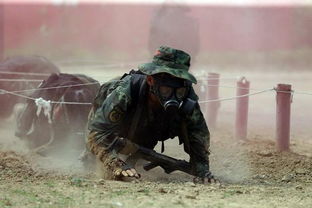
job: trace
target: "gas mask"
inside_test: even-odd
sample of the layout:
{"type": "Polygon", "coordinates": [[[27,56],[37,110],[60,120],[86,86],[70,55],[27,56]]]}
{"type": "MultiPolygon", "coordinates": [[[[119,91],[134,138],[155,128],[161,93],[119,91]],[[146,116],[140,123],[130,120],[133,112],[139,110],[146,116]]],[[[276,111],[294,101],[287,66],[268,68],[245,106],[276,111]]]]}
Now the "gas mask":
{"type": "Polygon", "coordinates": [[[155,82],[154,86],[151,86],[151,92],[157,96],[161,104],[164,108],[165,111],[169,113],[175,113],[179,110],[180,110],[186,113],[190,113],[193,109],[195,107],[196,101],[194,101],[188,98],[189,92],[191,88],[191,82],[182,79],[169,77],[165,76],[160,77],[156,76],[153,76],[155,82]]]}

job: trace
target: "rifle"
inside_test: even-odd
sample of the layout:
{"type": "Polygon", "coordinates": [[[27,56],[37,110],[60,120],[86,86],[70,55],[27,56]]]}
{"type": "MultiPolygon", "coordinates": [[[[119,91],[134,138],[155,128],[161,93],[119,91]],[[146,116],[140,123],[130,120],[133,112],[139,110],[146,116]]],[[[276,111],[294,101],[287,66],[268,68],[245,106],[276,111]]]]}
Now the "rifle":
{"type": "Polygon", "coordinates": [[[164,169],[165,173],[169,174],[174,171],[178,170],[194,176],[195,176],[192,170],[190,163],[184,160],[175,159],[175,158],[158,153],[156,151],[140,146],[138,146],[138,153],[142,159],[149,161],[150,162],[144,165],[143,166],[144,170],[148,171],[158,166],[159,166],[164,169]]]}

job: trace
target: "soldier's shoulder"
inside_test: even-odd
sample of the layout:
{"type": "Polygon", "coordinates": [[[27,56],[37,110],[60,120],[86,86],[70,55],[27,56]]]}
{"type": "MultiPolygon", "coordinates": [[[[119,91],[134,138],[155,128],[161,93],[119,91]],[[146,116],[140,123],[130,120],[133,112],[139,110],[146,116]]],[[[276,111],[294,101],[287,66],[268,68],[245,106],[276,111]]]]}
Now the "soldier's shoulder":
{"type": "Polygon", "coordinates": [[[131,78],[130,76],[126,76],[121,79],[119,79],[113,82],[108,88],[108,92],[107,94],[108,96],[113,95],[117,96],[120,98],[117,100],[124,99],[130,99],[131,97],[131,78]]]}
{"type": "Polygon", "coordinates": [[[123,80],[121,76],[117,77],[115,77],[112,79],[103,83],[100,88],[94,100],[94,108],[96,109],[100,106],[101,106],[104,101],[109,97],[113,95],[113,97],[117,97],[113,100],[115,102],[120,99],[126,100],[129,101],[130,95],[130,86],[131,80],[127,77],[126,76],[123,80]]]}
{"type": "Polygon", "coordinates": [[[118,77],[116,77],[102,84],[101,88],[104,93],[105,91],[108,96],[111,92],[112,92],[116,90],[118,91],[116,92],[120,92],[128,94],[130,93],[131,83],[131,77],[129,76],[122,77],[120,76],[118,77]]]}

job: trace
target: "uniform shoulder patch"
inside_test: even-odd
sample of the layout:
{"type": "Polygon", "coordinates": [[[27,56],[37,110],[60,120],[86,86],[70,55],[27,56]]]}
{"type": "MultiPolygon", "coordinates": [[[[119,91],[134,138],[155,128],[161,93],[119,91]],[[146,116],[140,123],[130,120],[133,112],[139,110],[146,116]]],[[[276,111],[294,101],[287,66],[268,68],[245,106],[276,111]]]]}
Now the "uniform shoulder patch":
{"type": "Polygon", "coordinates": [[[123,112],[119,109],[118,108],[115,108],[109,113],[108,117],[110,121],[110,122],[114,123],[118,122],[123,118],[124,114],[124,112],[123,112]]]}

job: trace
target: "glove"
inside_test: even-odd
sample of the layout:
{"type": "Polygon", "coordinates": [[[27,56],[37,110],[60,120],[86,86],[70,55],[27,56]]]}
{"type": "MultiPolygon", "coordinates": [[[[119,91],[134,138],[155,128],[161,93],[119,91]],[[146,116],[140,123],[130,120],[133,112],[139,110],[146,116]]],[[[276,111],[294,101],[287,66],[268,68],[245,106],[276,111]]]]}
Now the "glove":
{"type": "Polygon", "coordinates": [[[125,176],[127,178],[140,178],[140,173],[139,175],[133,166],[128,164],[119,158],[117,157],[111,157],[113,158],[108,158],[104,163],[104,167],[105,167],[107,171],[111,173],[110,175],[112,175],[112,179],[119,180],[125,180],[125,176]]]}
{"type": "Polygon", "coordinates": [[[209,170],[209,165],[206,163],[195,163],[192,165],[194,165],[193,167],[197,176],[193,179],[194,183],[201,183],[205,184],[210,183],[214,183],[218,182],[218,179],[217,181],[209,170]]]}
{"type": "Polygon", "coordinates": [[[207,171],[204,175],[200,176],[198,176],[193,179],[194,183],[200,183],[204,184],[213,183],[217,183],[218,181],[218,180],[214,178],[214,177],[210,171],[207,171]]]}

